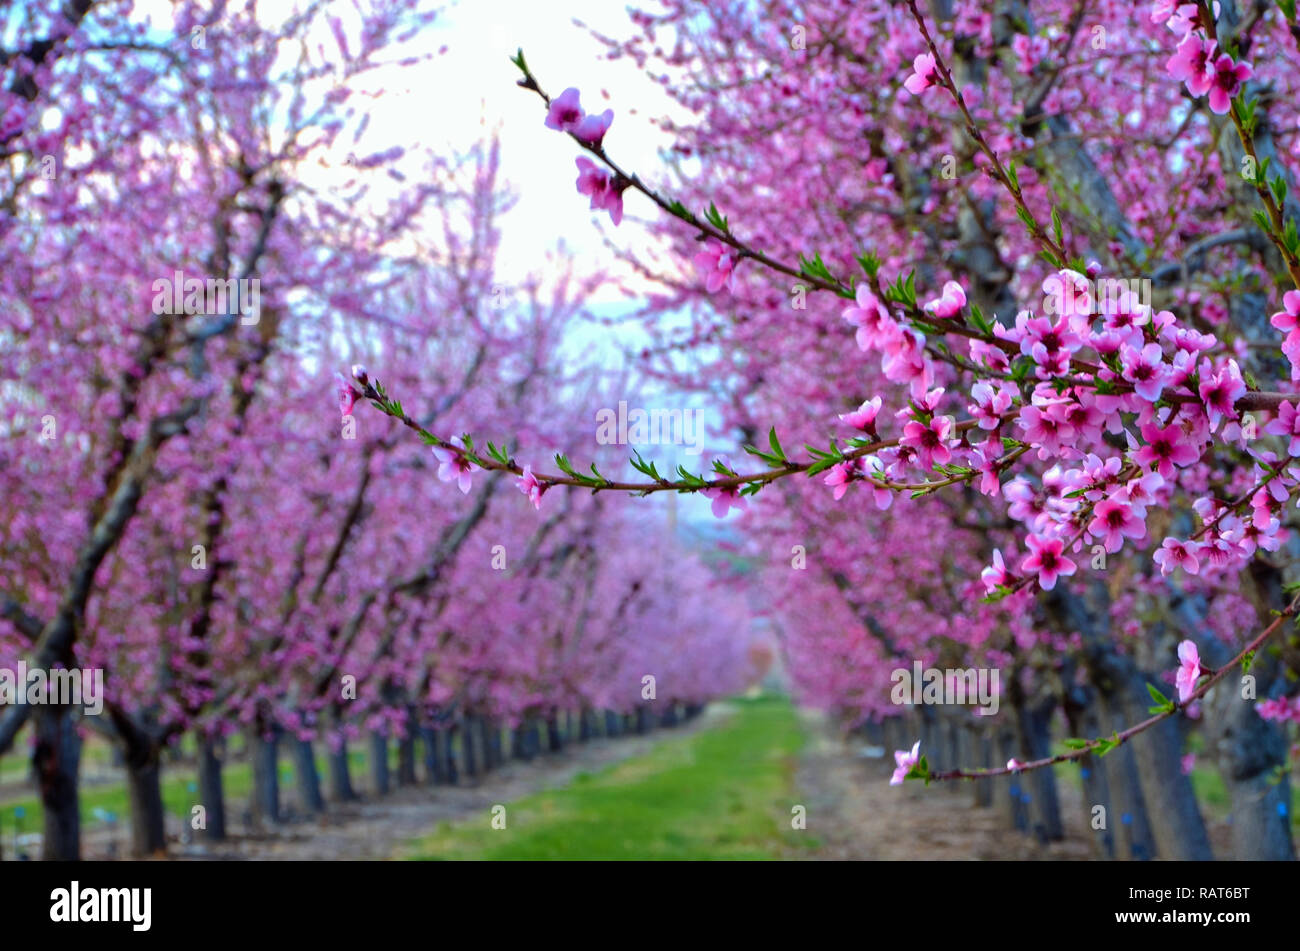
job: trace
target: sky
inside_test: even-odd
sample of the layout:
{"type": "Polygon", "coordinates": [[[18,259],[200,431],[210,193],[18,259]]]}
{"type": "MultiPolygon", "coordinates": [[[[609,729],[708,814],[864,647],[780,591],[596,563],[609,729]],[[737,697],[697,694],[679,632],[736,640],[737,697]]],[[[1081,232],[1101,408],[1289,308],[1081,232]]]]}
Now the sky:
{"type": "MultiPolygon", "coordinates": [[[[604,211],[592,212],[576,188],[578,147],[566,136],[544,127],[545,107],[537,96],[514,85],[520,74],[509,59],[521,46],[541,86],[553,96],[570,86],[579,88],[586,112],[614,109],[615,119],[605,145],[622,166],[654,181],[660,165],[659,151],[671,142],[650,120],[666,115],[685,118],[663,91],[629,61],[609,61],[587,27],[606,35],[625,37],[634,30],[621,0],[462,0],[449,6],[421,44],[432,51],[445,44],[447,51],[430,62],[401,72],[405,88],[393,88],[371,115],[371,130],[380,138],[416,133],[426,147],[462,149],[496,129],[501,139],[502,173],[520,197],[503,236],[500,262],[502,273],[512,278],[536,268],[539,244],[546,247],[561,238],[577,257],[608,268],[616,262],[602,243],[602,234],[612,235],[622,246],[644,247],[649,238],[633,219],[657,213],[647,199],[628,193],[624,223],[615,229],[604,211]]],[[[603,300],[623,299],[611,289],[603,300]]]]}

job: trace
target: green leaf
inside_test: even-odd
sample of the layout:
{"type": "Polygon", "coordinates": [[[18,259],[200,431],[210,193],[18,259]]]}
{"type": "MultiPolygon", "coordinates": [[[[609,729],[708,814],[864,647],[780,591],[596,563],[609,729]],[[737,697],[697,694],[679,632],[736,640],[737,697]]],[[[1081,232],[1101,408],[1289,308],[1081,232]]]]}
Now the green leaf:
{"type": "Polygon", "coordinates": [[[718,210],[712,201],[705,214],[706,220],[717,229],[724,233],[729,233],[729,225],[728,221],[718,210]]]}
{"type": "Polygon", "coordinates": [[[676,471],[682,481],[693,488],[706,488],[709,484],[699,476],[690,472],[684,468],[684,465],[679,464],[676,471]]]}
{"type": "Polygon", "coordinates": [[[783,462],[786,461],[786,455],[778,440],[773,426],[770,430],[769,435],[769,443],[774,455],[783,462]]]}
{"type": "Polygon", "coordinates": [[[1162,692],[1149,682],[1146,686],[1149,694],[1155,704],[1147,709],[1150,714],[1160,714],[1170,712],[1174,710],[1175,706],[1171,700],[1164,696],[1162,692]]]}
{"type": "Polygon", "coordinates": [[[827,456],[812,464],[806,471],[806,475],[810,477],[814,476],[832,467],[839,462],[835,457],[827,456]]]}
{"type": "Polygon", "coordinates": [[[634,457],[631,461],[634,468],[638,471],[648,476],[656,481],[662,481],[662,478],[653,462],[647,463],[641,456],[638,450],[634,450],[634,457]]]}
{"type": "Polygon", "coordinates": [[[560,470],[567,475],[574,478],[579,478],[579,474],[574,469],[567,457],[562,453],[557,452],[555,456],[555,463],[560,470]]]}

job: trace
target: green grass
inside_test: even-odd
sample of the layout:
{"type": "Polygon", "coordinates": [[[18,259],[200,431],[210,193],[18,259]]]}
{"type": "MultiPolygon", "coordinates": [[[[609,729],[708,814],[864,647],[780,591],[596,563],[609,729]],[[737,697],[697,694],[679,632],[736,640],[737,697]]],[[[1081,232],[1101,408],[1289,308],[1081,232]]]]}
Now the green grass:
{"type": "Polygon", "coordinates": [[[591,774],[581,773],[565,788],[535,794],[506,805],[507,829],[492,829],[490,815],[451,826],[446,823],[411,847],[407,857],[421,859],[772,859],[793,847],[812,846],[805,833],[790,829],[795,758],[804,741],[794,710],[785,698],[762,697],[733,701],[731,714],[719,725],[689,736],[666,739],[646,754],[591,774]]]}

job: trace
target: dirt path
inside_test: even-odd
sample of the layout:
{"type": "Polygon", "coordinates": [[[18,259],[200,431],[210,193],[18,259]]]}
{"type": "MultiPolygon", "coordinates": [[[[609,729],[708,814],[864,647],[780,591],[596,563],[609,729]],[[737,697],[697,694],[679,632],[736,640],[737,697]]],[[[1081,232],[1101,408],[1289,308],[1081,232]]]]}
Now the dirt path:
{"type": "Polygon", "coordinates": [[[598,738],[583,744],[572,744],[559,754],[541,755],[530,763],[511,760],[492,772],[479,785],[395,788],[388,796],[347,805],[331,805],[328,815],[320,819],[287,824],[270,834],[238,834],[220,846],[173,844],[171,857],[181,859],[285,860],[388,859],[418,837],[429,834],[439,822],[455,822],[477,815],[486,819],[493,804],[510,802],[538,791],[566,785],[581,773],[595,772],[617,762],[645,754],[656,744],[714,727],[728,715],[724,705],[714,705],[688,724],[639,736],[610,739],[598,738]]]}
{"type": "Polygon", "coordinates": [[[1041,845],[1032,837],[1011,831],[1001,809],[974,807],[971,786],[940,787],[908,782],[900,787],[889,786],[893,758],[863,758],[861,744],[845,743],[835,736],[823,717],[811,711],[799,711],[808,739],[796,773],[796,786],[807,811],[807,831],[822,843],[819,850],[792,852],[790,858],[907,860],[1088,859],[1091,855],[1086,825],[1068,820],[1085,815],[1078,793],[1062,784],[1059,795],[1068,830],[1066,841],[1041,845]]]}

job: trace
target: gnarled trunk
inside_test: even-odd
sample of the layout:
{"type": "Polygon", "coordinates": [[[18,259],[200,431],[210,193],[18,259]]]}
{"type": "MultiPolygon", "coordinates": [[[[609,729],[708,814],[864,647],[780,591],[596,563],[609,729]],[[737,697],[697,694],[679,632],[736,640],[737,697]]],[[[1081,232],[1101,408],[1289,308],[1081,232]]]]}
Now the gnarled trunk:
{"type": "Polygon", "coordinates": [[[205,828],[202,832],[208,841],[223,841],[227,836],[226,817],[222,773],[223,763],[218,753],[216,739],[201,734],[198,738],[198,770],[197,785],[200,803],[205,811],[205,828]]]}
{"type": "Polygon", "coordinates": [[[32,755],[32,765],[39,787],[44,819],[42,846],[42,859],[48,861],[75,861],[81,859],[78,775],[82,745],[68,708],[60,706],[38,706],[32,715],[35,743],[32,755]]]}

